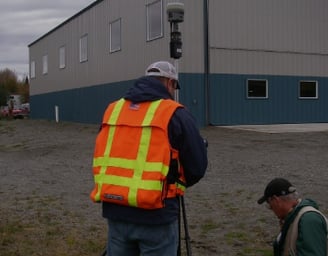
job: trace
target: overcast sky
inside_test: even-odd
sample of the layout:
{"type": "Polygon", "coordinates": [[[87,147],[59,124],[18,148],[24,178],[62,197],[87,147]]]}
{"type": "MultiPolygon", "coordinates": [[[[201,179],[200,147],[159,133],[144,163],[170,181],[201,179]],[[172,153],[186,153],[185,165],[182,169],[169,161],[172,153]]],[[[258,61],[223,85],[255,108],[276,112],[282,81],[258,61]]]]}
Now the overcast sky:
{"type": "Polygon", "coordinates": [[[50,0],[7,0],[9,1],[0,0],[0,70],[7,68],[11,69],[17,74],[20,79],[28,75],[28,45],[43,35],[93,2],[95,0],[58,0],[54,1],[50,0]]]}

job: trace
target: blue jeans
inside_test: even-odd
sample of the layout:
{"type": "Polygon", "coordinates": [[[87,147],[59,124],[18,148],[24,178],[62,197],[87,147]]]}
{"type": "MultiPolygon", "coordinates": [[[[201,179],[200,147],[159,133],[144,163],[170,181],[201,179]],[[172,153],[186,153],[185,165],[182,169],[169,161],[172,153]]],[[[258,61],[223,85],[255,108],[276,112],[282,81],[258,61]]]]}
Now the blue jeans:
{"type": "Polygon", "coordinates": [[[147,225],[137,224],[115,221],[108,220],[108,232],[107,255],[112,256],[173,256],[177,255],[177,251],[179,242],[179,233],[178,220],[175,221],[169,224],[159,225],[147,225]]]}

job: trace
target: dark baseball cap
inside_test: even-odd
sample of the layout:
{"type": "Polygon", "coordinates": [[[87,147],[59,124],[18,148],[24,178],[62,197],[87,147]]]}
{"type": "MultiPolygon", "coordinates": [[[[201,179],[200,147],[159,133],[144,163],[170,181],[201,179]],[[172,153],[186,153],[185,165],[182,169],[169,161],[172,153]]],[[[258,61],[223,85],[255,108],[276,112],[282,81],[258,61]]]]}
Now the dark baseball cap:
{"type": "Polygon", "coordinates": [[[296,188],[287,180],[283,178],[276,178],[271,181],[268,184],[265,189],[264,194],[257,202],[259,203],[257,204],[261,204],[269,199],[270,197],[275,196],[280,196],[287,195],[296,191],[296,188]]]}

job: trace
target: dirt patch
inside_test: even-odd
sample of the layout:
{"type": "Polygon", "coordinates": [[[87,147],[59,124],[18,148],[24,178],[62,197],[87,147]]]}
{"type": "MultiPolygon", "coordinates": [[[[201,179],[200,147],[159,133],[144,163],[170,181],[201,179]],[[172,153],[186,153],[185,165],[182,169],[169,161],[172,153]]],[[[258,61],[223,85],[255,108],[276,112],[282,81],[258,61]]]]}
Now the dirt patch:
{"type": "MultiPolygon", "coordinates": [[[[107,229],[105,220],[101,216],[101,205],[92,203],[88,197],[93,185],[91,167],[94,142],[98,129],[97,125],[31,120],[0,120],[0,197],[1,201],[0,222],[0,247],[1,255],[101,255],[105,245],[107,229]]],[[[328,132],[268,133],[213,127],[209,127],[201,130],[202,135],[209,140],[208,154],[209,165],[205,178],[198,184],[188,190],[185,198],[193,255],[255,256],[272,255],[270,243],[278,231],[278,223],[271,212],[256,203],[267,182],[274,177],[281,176],[290,179],[302,194],[317,201],[324,213],[328,213],[328,199],[326,195],[328,180],[327,164],[328,140],[328,132]]]]}

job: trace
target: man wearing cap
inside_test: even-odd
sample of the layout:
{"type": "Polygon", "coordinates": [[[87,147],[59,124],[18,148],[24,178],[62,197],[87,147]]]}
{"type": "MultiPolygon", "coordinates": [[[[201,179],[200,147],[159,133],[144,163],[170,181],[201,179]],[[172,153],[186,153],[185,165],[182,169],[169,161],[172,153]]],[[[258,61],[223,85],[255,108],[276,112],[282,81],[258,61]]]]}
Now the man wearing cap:
{"type": "Polygon", "coordinates": [[[302,199],[300,198],[296,189],[289,181],[283,178],[274,178],[266,187],[263,195],[258,201],[258,205],[266,202],[269,209],[271,209],[278,218],[280,222],[281,230],[273,245],[274,252],[274,256],[327,256],[327,221],[325,217],[318,209],[318,205],[312,199],[302,199]]]}
{"type": "Polygon", "coordinates": [[[180,88],[177,71],[171,63],[164,61],[160,61],[152,64],[147,68],[144,76],[136,80],[134,84],[122,99],[110,104],[104,114],[102,125],[96,141],[93,163],[93,170],[95,182],[95,187],[90,196],[94,202],[102,202],[103,215],[108,221],[108,236],[107,251],[108,255],[150,255],[176,255],[179,242],[179,196],[183,196],[185,188],[194,185],[204,176],[207,166],[207,149],[191,114],[185,107],[173,100],[175,90],[180,88]]]}

